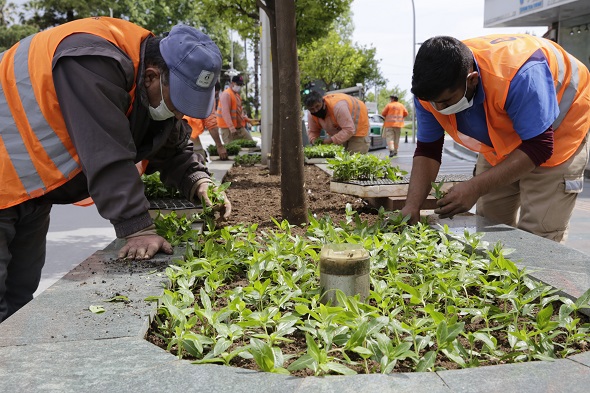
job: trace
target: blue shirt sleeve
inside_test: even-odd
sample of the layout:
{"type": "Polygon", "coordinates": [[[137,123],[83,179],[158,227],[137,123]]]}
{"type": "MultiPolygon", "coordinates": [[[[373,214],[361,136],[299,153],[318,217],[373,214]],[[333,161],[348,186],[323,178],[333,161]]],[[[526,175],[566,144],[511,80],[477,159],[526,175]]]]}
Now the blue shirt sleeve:
{"type": "Polygon", "coordinates": [[[505,109],[512,121],[514,128],[522,140],[527,140],[539,135],[548,129],[559,115],[559,110],[553,78],[546,59],[539,49],[521,68],[511,82],[505,105],[505,109]]]}
{"type": "Polygon", "coordinates": [[[432,113],[431,113],[424,108],[416,97],[414,97],[414,105],[416,113],[417,125],[417,140],[424,143],[434,142],[440,139],[444,134],[444,129],[438,122],[432,113]]]}

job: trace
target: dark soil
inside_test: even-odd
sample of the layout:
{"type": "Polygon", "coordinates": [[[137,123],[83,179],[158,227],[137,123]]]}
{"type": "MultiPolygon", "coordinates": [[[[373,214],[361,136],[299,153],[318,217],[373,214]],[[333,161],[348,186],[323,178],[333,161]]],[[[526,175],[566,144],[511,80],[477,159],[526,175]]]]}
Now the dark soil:
{"type": "MultiPolygon", "coordinates": [[[[232,167],[223,182],[231,182],[231,186],[226,193],[232,205],[232,214],[228,224],[247,223],[258,223],[261,229],[274,227],[271,217],[280,222],[283,218],[281,211],[281,178],[277,175],[270,175],[268,168],[258,165],[250,167],[232,167]]],[[[319,218],[328,215],[337,223],[346,218],[345,210],[346,204],[351,204],[353,209],[360,213],[362,219],[369,220],[376,218],[376,210],[368,207],[365,201],[357,197],[330,192],[330,176],[314,165],[304,165],[304,184],[308,210],[319,218]]]]}

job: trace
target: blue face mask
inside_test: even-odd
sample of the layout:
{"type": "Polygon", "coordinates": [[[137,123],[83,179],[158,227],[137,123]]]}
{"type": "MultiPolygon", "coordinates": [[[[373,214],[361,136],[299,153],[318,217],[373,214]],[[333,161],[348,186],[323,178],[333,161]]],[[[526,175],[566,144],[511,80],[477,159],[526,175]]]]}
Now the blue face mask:
{"type": "Polygon", "coordinates": [[[150,116],[153,120],[160,121],[165,120],[173,117],[176,115],[171,111],[169,110],[164,101],[162,89],[161,74],[160,76],[160,84],[161,100],[157,108],[153,108],[150,104],[149,109],[150,116]]]}

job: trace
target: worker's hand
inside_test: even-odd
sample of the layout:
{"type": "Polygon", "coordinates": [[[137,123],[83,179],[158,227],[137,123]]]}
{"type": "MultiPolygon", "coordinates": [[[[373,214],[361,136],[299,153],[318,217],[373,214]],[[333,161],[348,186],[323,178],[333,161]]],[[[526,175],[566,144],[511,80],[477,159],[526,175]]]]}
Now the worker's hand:
{"type": "Polygon", "coordinates": [[[167,254],[173,254],[173,248],[170,243],[160,236],[156,234],[154,225],[126,237],[127,242],[120,250],[118,254],[118,258],[123,259],[145,260],[150,259],[160,250],[167,254]]]}
{"type": "Polygon", "coordinates": [[[237,131],[237,129],[233,127],[229,129],[231,134],[235,134],[237,131]]]}
{"type": "Polygon", "coordinates": [[[231,213],[231,204],[225,193],[221,193],[222,198],[223,196],[224,203],[213,206],[213,205],[207,194],[207,189],[211,186],[215,187],[214,183],[210,182],[204,182],[199,184],[195,194],[192,199],[193,200],[199,198],[204,201],[207,206],[212,206],[214,210],[220,213],[219,220],[223,221],[228,219],[231,213]]]}
{"type": "Polygon", "coordinates": [[[218,146],[217,147],[217,151],[219,156],[221,160],[227,160],[228,158],[227,150],[223,144],[222,144],[218,146]]]}
{"type": "Polygon", "coordinates": [[[479,193],[471,181],[465,181],[457,184],[450,188],[443,198],[439,199],[437,203],[438,208],[434,210],[434,213],[439,214],[441,218],[453,218],[454,215],[469,211],[475,204],[480,196],[479,193]]]}
{"type": "Polygon", "coordinates": [[[329,136],[325,136],[327,137],[323,139],[323,144],[332,144],[333,142],[331,137],[329,136]]]}
{"type": "Polygon", "coordinates": [[[403,217],[410,216],[410,218],[408,222],[410,225],[414,225],[420,221],[420,208],[416,209],[410,208],[406,205],[400,211],[400,213],[403,217]]]}

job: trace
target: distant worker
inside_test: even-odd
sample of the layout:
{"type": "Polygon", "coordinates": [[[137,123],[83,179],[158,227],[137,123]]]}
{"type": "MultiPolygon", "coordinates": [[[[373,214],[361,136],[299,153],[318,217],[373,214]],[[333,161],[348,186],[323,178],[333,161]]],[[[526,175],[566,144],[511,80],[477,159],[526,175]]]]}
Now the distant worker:
{"type": "Polygon", "coordinates": [[[584,172],[589,158],[588,133],[590,126],[590,75],[586,66],[553,41],[525,34],[497,34],[460,41],[452,37],[442,36],[429,39],[422,44],[417,55],[413,71],[412,85],[418,122],[417,145],[414,157],[407,200],[401,214],[412,216],[410,222],[418,222],[420,206],[427,197],[440,167],[445,131],[458,143],[479,153],[474,177],[453,186],[444,197],[438,200],[435,212],[444,218],[468,211],[477,203],[477,214],[496,222],[516,227],[545,238],[560,242],[566,241],[569,223],[576,200],[584,185],[584,172]]]}
{"type": "Polygon", "coordinates": [[[228,157],[227,152],[225,147],[221,140],[218,128],[216,112],[220,89],[220,84],[218,81],[215,85],[215,104],[211,113],[206,119],[198,119],[185,116],[184,118],[192,129],[191,137],[190,138],[193,143],[193,151],[203,157],[205,162],[207,161],[207,153],[203,147],[200,138],[200,136],[206,128],[209,132],[214,142],[220,159],[225,161],[228,157]]]}
{"type": "Polygon", "coordinates": [[[221,132],[222,139],[225,144],[240,139],[254,140],[245,127],[249,120],[247,116],[245,116],[242,105],[242,101],[240,93],[244,83],[242,76],[238,75],[232,77],[230,86],[221,93],[217,110],[217,122],[221,132]]]}
{"type": "Polygon", "coordinates": [[[402,103],[398,102],[398,97],[395,95],[390,95],[390,102],[385,107],[382,112],[382,115],[385,119],[383,126],[383,134],[385,137],[387,142],[387,146],[389,150],[389,158],[398,155],[399,142],[401,133],[401,128],[404,127],[404,118],[408,115],[408,111],[402,103]]]}
{"type": "Polygon", "coordinates": [[[368,112],[365,103],[354,97],[340,93],[323,96],[318,91],[311,91],[306,97],[304,103],[309,112],[308,117],[308,127],[307,132],[310,143],[314,143],[320,136],[322,129],[329,135],[323,139],[323,143],[343,145],[347,152],[364,154],[368,152],[370,145],[368,112]]]}

